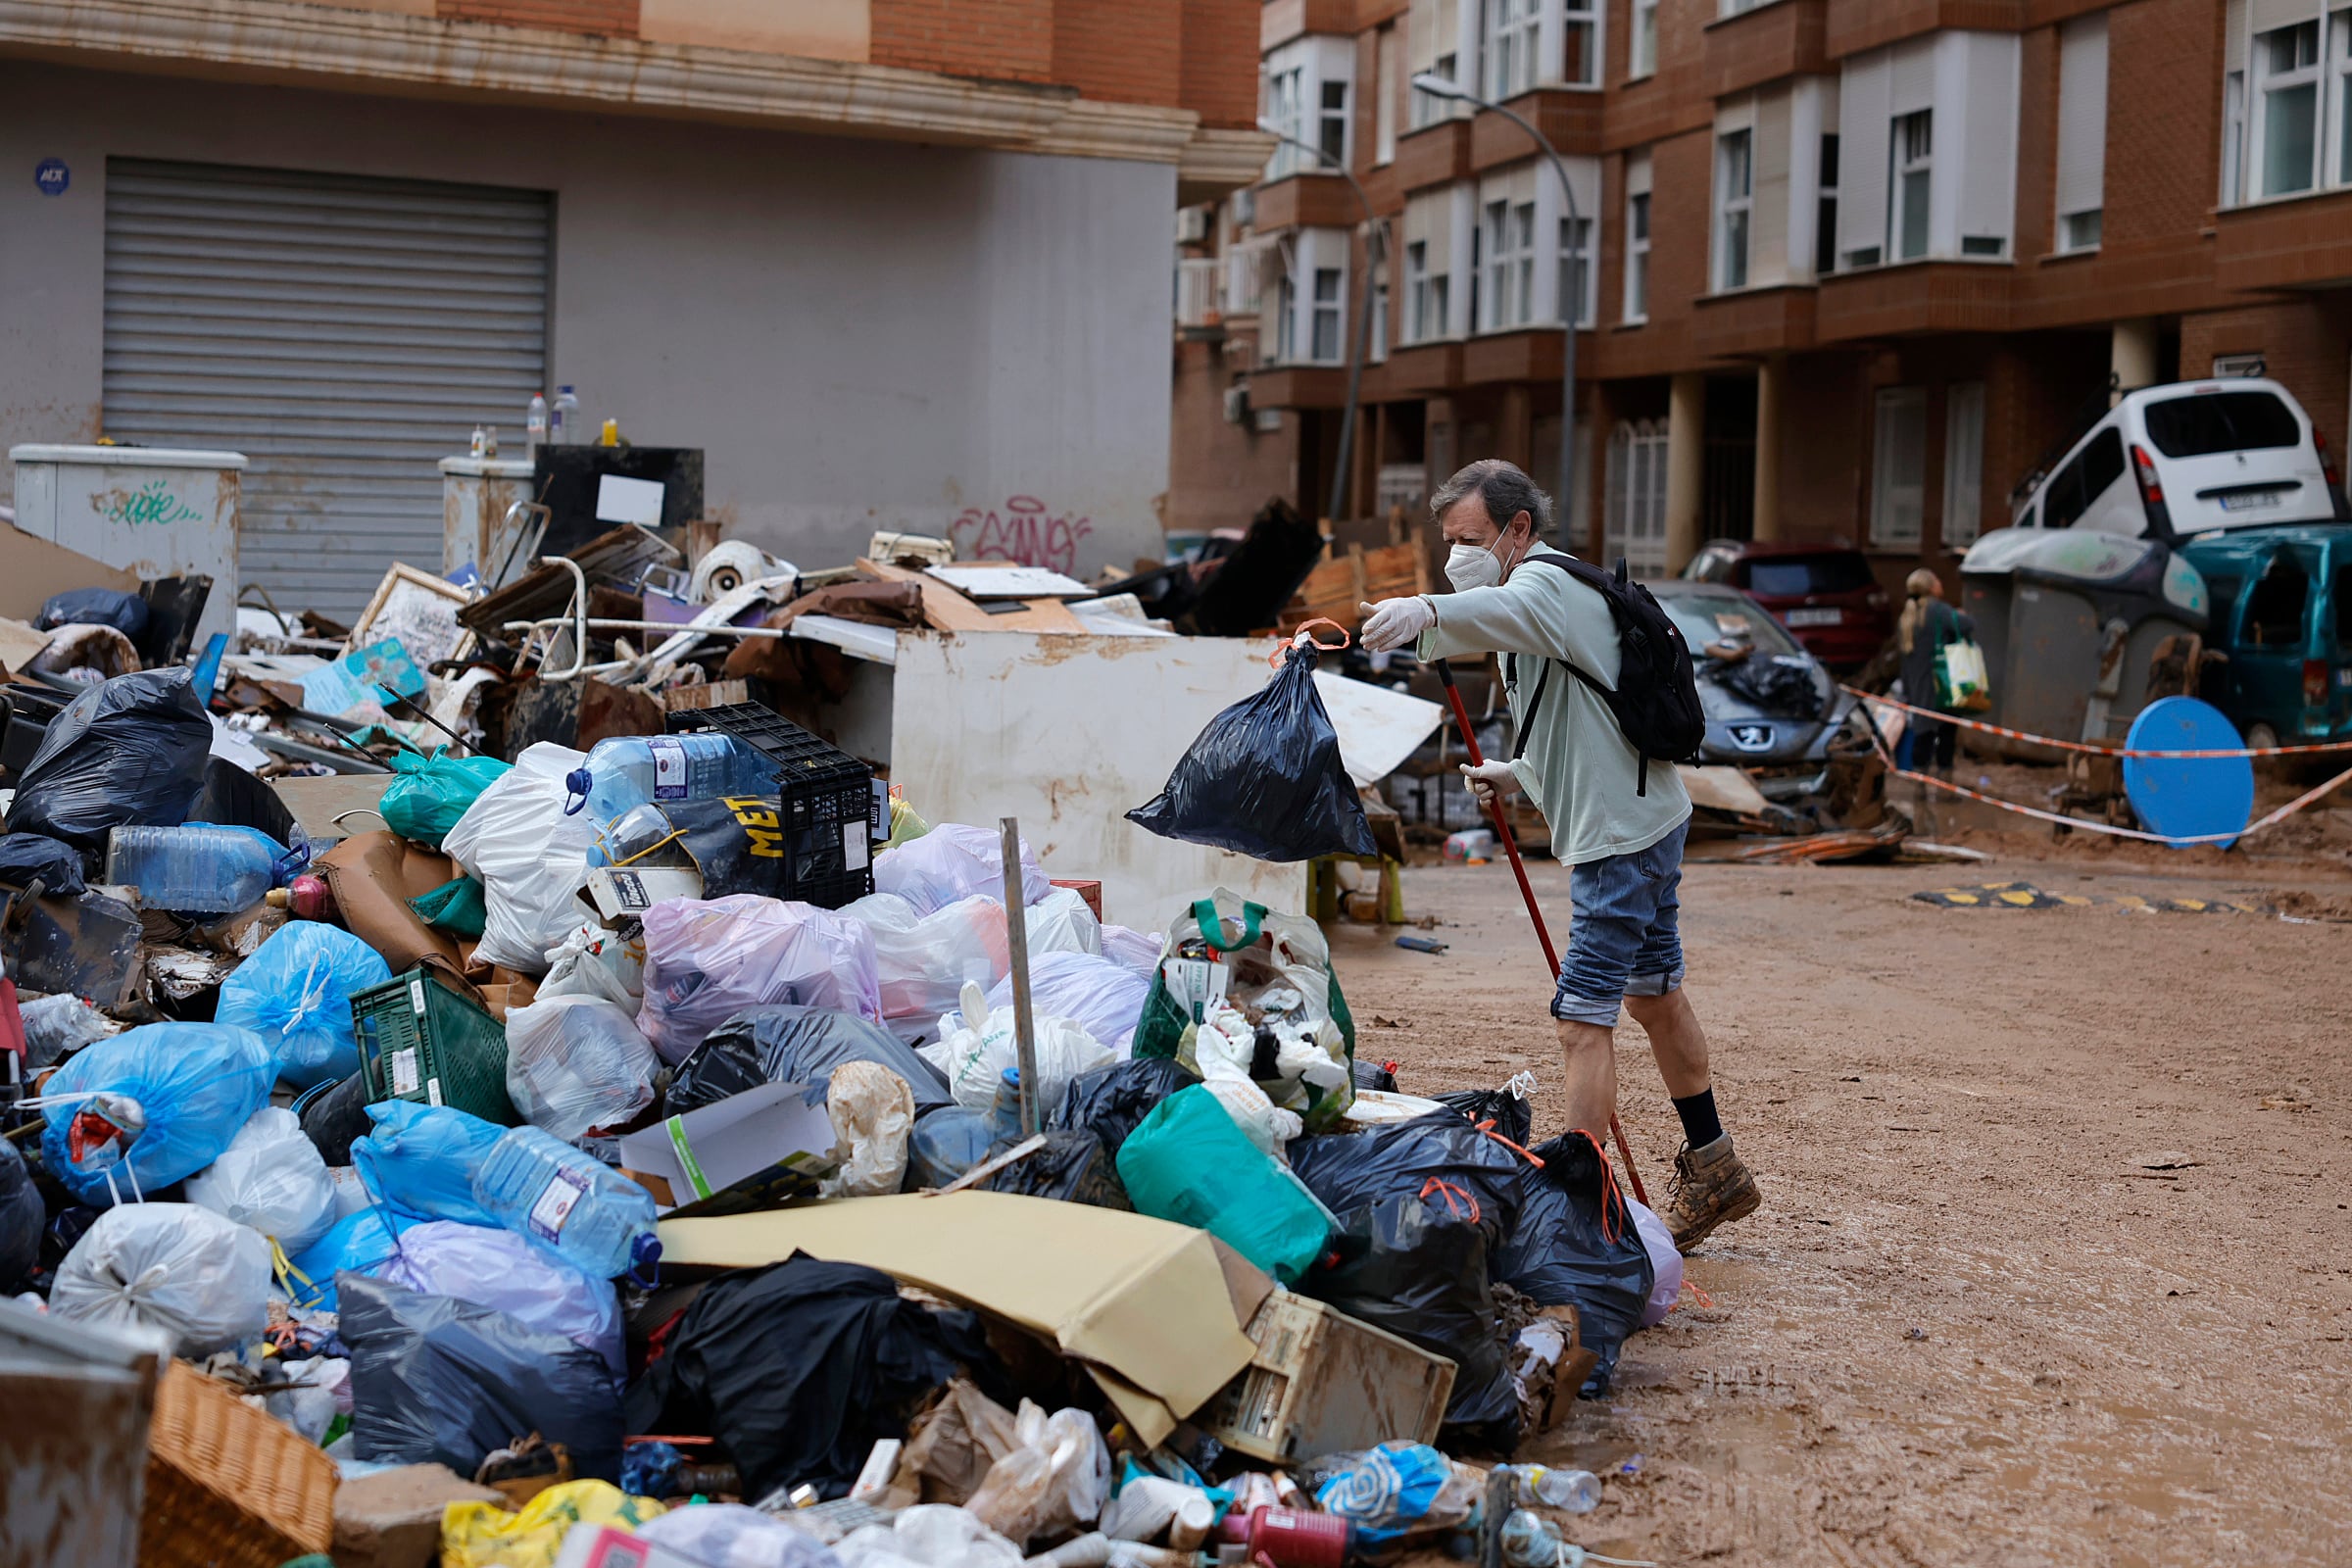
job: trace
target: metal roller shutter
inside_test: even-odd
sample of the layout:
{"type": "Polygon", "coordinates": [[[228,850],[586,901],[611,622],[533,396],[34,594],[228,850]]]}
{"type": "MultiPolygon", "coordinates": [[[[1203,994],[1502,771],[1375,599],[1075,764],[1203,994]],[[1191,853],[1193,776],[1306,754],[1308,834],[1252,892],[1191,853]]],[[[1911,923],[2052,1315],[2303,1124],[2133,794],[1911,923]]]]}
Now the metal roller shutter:
{"type": "Polygon", "coordinates": [[[345,619],[359,612],[393,560],[438,571],[442,554],[441,458],[465,451],[474,424],[493,424],[519,449],[527,400],[545,386],[551,203],[545,192],[110,158],[107,166],[104,427],[114,440],[238,450],[252,459],[244,476],[240,573],[289,612],[307,608],[345,619]]]}

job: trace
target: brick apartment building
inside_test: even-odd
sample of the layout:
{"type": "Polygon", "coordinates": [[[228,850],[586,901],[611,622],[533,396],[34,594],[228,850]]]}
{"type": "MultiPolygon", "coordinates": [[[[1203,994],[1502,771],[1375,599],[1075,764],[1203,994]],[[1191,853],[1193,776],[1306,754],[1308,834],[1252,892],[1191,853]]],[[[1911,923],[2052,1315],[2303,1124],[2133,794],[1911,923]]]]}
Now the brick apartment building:
{"type": "Polygon", "coordinates": [[[1322,514],[1373,516],[1479,455],[1513,458],[1548,484],[1557,470],[1564,295],[1578,311],[1577,472],[1571,533],[1593,553],[1664,573],[1709,537],[1845,537],[1869,548],[1888,582],[1922,562],[1947,571],[1971,540],[2009,521],[2009,490],[2108,388],[2268,368],[2342,451],[2352,389],[2352,10],[2333,0],[1268,0],[1261,10],[1261,111],[1348,164],[1368,192],[1385,245],[1348,493],[1328,496],[1366,235],[1350,186],[1286,146],[1254,188],[1187,219],[1179,251],[1173,528],[1232,523],[1272,489],[1322,514]],[[1576,204],[1572,222],[1549,166],[1503,117],[1410,89],[1412,75],[1432,70],[1537,122],[1565,158],[1576,204]]]}
{"type": "Polygon", "coordinates": [[[243,571],[288,607],[356,612],[394,557],[432,566],[441,560],[440,458],[463,453],[477,422],[519,447],[528,398],[572,383],[591,426],[611,416],[636,443],[704,449],[708,511],[737,534],[813,567],[847,561],[877,527],[955,533],[967,545],[1087,572],[1157,552],[1171,424],[1164,353],[1172,215],[1254,180],[1271,144],[1254,129],[1258,7],[1246,0],[0,0],[0,446],[99,438],[245,451],[243,571]]]}

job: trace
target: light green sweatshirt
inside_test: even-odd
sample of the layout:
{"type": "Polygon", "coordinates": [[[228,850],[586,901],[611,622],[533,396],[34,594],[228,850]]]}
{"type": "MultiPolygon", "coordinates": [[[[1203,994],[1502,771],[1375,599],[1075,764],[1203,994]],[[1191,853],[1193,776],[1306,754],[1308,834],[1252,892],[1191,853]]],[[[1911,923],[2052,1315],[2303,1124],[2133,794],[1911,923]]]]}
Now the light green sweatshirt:
{"type": "MultiPolygon", "coordinates": [[[[1555,662],[1544,676],[1544,660],[1567,660],[1612,689],[1619,674],[1621,657],[1614,619],[1603,596],[1557,567],[1522,562],[1500,585],[1432,596],[1437,621],[1417,642],[1420,659],[1503,653],[1508,706],[1528,745],[1513,766],[1521,787],[1551,827],[1555,858],[1570,866],[1644,850],[1665,837],[1690,814],[1690,803],[1674,764],[1651,760],[1645,794],[1637,794],[1640,760],[1600,695],[1555,662]],[[1544,682],[1542,710],[1531,717],[1528,709],[1540,675],[1544,682]]],[[[1540,545],[1535,554],[1560,554],[1540,545]]]]}

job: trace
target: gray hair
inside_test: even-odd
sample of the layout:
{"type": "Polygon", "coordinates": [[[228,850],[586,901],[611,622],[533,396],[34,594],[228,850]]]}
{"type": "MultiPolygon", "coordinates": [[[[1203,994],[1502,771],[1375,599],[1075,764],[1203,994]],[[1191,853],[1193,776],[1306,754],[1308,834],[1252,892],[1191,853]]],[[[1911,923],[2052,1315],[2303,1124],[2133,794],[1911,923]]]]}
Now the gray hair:
{"type": "Polygon", "coordinates": [[[1489,515],[1498,529],[1506,529],[1515,515],[1523,511],[1530,515],[1533,533],[1540,538],[1548,531],[1551,500],[1519,466],[1501,459],[1485,459],[1464,466],[1435,491],[1430,502],[1431,520],[1440,522],[1451,508],[1475,490],[1482,498],[1489,515]]]}

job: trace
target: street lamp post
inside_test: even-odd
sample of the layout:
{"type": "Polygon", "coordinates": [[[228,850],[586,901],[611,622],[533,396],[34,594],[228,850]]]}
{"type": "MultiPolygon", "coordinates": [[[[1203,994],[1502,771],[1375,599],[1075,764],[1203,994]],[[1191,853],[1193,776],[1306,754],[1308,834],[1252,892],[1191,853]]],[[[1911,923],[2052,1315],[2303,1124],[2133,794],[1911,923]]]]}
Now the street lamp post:
{"type": "MultiPolygon", "coordinates": [[[[1582,309],[1582,276],[1578,277],[1577,299],[1561,301],[1563,327],[1563,402],[1558,468],[1557,525],[1560,547],[1570,549],[1570,520],[1574,512],[1574,418],[1577,320],[1582,309]]],[[[1413,88],[1439,98],[1463,101],[1505,117],[1532,137],[1558,178],[1567,210],[1571,243],[1575,242],[1581,220],[1566,166],[1552,144],[1533,123],[1511,109],[1486,99],[1447,78],[1430,72],[1412,77],[1413,88]]],[[[1587,270],[1592,262],[1578,248],[1571,252],[1587,270]]]]}
{"type": "Polygon", "coordinates": [[[1358,297],[1358,331],[1350,352],[1344,417],[1326,508],[1327,514],[1336,514],[1346,500],[1346,485],[1359,395],[1362,365],[1368,354],[1375,270],[1384,258],[1383,236],[1365,188],[1342,161],[1334,158],[1319,148],[1260,119],[1258,129],[1309,154],[1321,166],[1339,173],[1350,186],[1365,216],[1367,255],[1363,285],[1358,297]]]}

